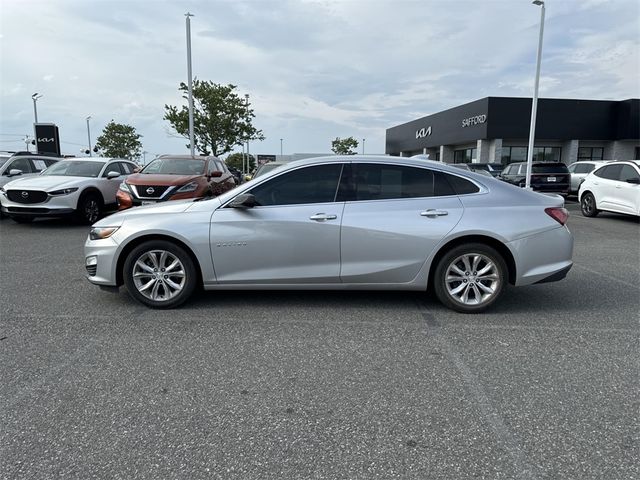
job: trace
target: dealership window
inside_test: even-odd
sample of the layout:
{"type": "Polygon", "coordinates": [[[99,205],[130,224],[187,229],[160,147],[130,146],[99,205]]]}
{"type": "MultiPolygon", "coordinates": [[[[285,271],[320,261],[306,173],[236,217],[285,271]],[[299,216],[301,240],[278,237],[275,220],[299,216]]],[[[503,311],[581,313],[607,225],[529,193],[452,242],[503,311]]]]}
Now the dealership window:
{"type": "Polygon", "coordinates": [[[640,160],[640,147],[635,147],[635,157],[634,155],[635,160],[640,160]]]}
{"type": "Polygon", "coordinates": [[[604,148],[600,147],[580,147],[578,150],[578,161],[584,161],[603,160],[604,148]]]}
{"type": "MultiPolygon", "coordinates": [[[[538,162],[561,162],[561,147],[555,147],[541,146],[539,147],[534,147],[533,154],[533,161],[538,162]]],[[[528,147],[504,147],[503,145],[501,160],[502,164],[507,164],[527,161],[527,155],[528,147]]]]}
{"type": "Polygon", "coordinates": [[[477,156],[477,148],[469,148],[462,150],[456,150],[454,153],[454,163],[471,163],[477,156]]]}

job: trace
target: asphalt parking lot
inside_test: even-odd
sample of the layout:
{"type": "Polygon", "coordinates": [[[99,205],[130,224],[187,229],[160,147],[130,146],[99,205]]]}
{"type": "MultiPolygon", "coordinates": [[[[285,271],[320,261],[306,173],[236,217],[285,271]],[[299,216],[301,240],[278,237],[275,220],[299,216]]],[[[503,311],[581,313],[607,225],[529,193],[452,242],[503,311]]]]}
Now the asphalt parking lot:
{"type": "Polygon", "coordinates": [[[105,293],[85,281],[82,249],[88,229],[54,219],[21,226],[5,219],[0,222],[0,382],[0,478],[169,478],[184,479],[207,478],[414,478],[631,479],[640,477],[639,335],[640,305],[640,223],[634,218],[605,213],[594,219],[583,218],[573,202],[569,227],[575,235],[574,268],[563,282],[507,290],[499,305],[487,314],[468,316],[445,310],[435,299],[414,293],[244,292],[200,294],[180,310],[153,311],[136,304],[125,293],[105,293]]]}

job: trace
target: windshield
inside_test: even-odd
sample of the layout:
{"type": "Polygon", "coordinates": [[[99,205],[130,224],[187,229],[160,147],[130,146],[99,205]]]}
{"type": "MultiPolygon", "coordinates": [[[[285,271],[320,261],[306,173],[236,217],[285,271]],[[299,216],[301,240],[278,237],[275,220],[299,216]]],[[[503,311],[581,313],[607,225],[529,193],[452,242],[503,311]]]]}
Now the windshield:
{"type": "Polygon", "coordinates": [[[565,164],[559,164],[552,163],[548,164],[534,164],[532,167],[532,173],[545,174],[557,173],[560,174],[564,173],[568,173],[568,170],[565,164]]]}
{"type": "Polygon", "coordinates": [[[45,170],[41,175],[62,176],[98,177],[99,174],[105,163],[100,161],[79,161],[75,160],[73,161],[61,161],[57,162],[45,170]]]}
{"type": "Polygon", "coordinates": [[[171,158],[158,158],[153,161],[144,168],[140,173],[145,174],[159,174],[182,175],[200,175],[204,174],[205,161],[199,159],[171,158]]]}
{"type": "Polygon", "coordinates": [[[277,168],[282,166],[282,164],[271,163],[267,163],[267,164],[262,165],[258,170],[254,176],[255,177],[257,177],[269,172],[277,168]]]}

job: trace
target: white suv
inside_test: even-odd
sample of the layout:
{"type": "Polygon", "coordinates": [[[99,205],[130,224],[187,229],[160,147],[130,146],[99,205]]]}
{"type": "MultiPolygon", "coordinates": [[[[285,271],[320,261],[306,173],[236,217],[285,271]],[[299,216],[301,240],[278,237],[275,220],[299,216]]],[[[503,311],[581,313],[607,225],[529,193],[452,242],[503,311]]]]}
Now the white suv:
{"type": "Polygon", "coordinates": [[[621,161],[608,163],[589,174],[580,186],[578,196],[581,206],[582,214],[587,217],[594,217],[601,211],[607,211],[640,216],[640,161],[621,161]]]}
{"type": "Polygon", "coordinates": [[[134,172],[136,166],[133,162],[122,159],[87,157],[61,160],[35,177],[23,178],[12,181],[0,188],[0,202],[2,211],[19,223],[31,222],[36,217],[75,215],[81,222],[90,224],[96,221],[102,212],[116,207],[116,193],[120,184],[126,176],[134,172]]]}

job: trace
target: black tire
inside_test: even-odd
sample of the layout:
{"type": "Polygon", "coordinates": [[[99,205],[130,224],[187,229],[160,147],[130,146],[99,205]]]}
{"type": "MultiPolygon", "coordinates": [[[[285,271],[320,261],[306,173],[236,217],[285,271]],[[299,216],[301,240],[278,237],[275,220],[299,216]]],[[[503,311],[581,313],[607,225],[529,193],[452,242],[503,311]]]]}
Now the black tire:
{"type": "Polygon", "coordinates": [[[132,250],[127,257],[124,263],[123,277],[126,288],[132,298],[148,307],[162,309],[174,308],[185,302],[193,293],[199,282],[197,271],[194,262],[188,253],[181,247],[169,241],[163,240],[152,240],[143,243],[132,250]],[[162,269],[171,265],[176,258],[179,262],[179,266],[167,271],[162,269]],[[161,252],[166,252],[164,263],[161,252]],[[148,288],[144,288],[147,283],[151,284],[148,288]],[[175,285],[180,286],[179,290],[173,287],[175,285]],[[171,264],[164,265],[168,260],[171,264]]]}
{"type": "Polygon", "coordinates": [[[580,203],[582,215],[586,217],[595,217],[601,212],[597,208],[595,198],[592,193],[586,192],[582,197],[580,203]]]}
{"type": "Polygon", "coordinates": [[[79,200],[75,215],[77,219],[80,223],[90,225],[96,222],[102,213],[103,205],[101,197],[95,193],[88,193],[81,196],[79,200]]]}
{"type": "Polygon", "coordinates": [[[433,277],[433,290],[442,304],[449,308],[462,313],[478,313],[484,311],[495,303],[501,295],[508,280],[508,270],[505,260],[493,247],[480,243],[469,243],[452,248],[441,258],[436,266],[433,277]],[[454,266],[463,272],[459,274],[454,272],[450,276],[459,276],[460,281],[447,280],[447,275],[454,266]],[[466,302],[454,294],[459,287],[463,296],[466,289],[468,297],[466,302]],[[475,266],[477,271],[473,271],[472,262],[476,255],[481,259],[475,266]],[[468,255],[469,268],[465,268],[462,259],[468,255]],[[485,275],[475,275],[485,268],[490,268],[485,275]],[[490,294],[485,290],[491,290],[490,294]]]}
{"type": "Polygon", "coordinates": [[[35,217],[21,216],[11,216],[12,220],[13,220],[17,223],[21,224],[25,224],[33,222],[34,218],[35,217]]]}

